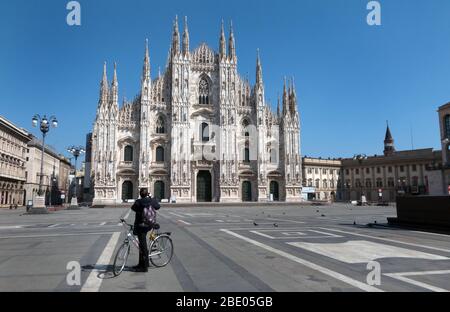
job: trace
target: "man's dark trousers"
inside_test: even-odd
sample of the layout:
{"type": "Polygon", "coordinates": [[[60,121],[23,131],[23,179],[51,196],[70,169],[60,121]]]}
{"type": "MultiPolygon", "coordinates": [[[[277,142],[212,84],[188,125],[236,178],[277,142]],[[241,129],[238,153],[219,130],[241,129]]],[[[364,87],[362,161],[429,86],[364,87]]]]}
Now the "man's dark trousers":
{"type": "Polygon", "coordinates": [[[139,244],[139,262],[138,266],[141,268],[146,269],[149,267],[149,255],[146,237],[148,232],[149,231],[139,231],[137,235],[138,236],[139,244]]]}

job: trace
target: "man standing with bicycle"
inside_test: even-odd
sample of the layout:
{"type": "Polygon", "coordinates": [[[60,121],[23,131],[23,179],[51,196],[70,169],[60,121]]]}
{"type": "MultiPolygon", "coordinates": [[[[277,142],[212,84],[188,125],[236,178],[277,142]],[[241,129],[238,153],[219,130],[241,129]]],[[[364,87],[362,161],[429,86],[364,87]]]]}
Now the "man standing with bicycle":
{"type": "Polygon", "coordinates": [[[147,189],[140,189],[140,198],[135,202],[131,208],[135,213],[134,234],[137,235],[139,242],[139,264],[133,268],[135,272],[148,272],[149,262],[149,255],[146,237],[148,232],[152,229],[152,225],[146,217],[145,214],[146,209],[160,210],[160,205],[156,199],[152,198],[149,194],[147,189]]]}

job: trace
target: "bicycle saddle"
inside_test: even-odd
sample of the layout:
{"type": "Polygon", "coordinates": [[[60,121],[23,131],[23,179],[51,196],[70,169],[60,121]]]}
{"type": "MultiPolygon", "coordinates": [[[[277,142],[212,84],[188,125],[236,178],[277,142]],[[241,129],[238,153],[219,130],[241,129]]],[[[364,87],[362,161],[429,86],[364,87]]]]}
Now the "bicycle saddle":
{"type": "Polygon", "coordinates": [[[153,229],[158,230],[160,229],[160,225],[156,223],[153,225],[153,229]]]}

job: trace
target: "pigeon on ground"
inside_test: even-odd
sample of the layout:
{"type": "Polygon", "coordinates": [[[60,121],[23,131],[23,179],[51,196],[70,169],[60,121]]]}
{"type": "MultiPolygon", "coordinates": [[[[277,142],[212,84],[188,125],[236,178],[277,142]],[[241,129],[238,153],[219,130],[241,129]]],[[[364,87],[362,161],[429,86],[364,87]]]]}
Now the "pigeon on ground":
{"type": "Polygon", "coordinates": [[[256,222],[253,222],[254,227],[255,226],[259,226],[258,225],[256,222]]]}
{"type": "Polygon", "coordinates": [[[355,222],[354,220],[353,225],[356,225],[356,221],[355,222]]]}
{"type": "Polygon", "coordinates": [[[377,221],[374,221],[374,224],[377,224],[377,221]]]}
{"type": "Polygon", "coordinates": [[[275,226],[273,227],[278,227],[278,224],[276,223],[272,224],[275,226]]]}
{"type": "Polygon", "coordinates": [[[316,210],[317,213],[319,213],[319,210],[316,210]]]}
{"type": "Polygon", "coordinates": [[[321,217],[325,217],[324,213],[323,215],[322,213],[321,217]]]}

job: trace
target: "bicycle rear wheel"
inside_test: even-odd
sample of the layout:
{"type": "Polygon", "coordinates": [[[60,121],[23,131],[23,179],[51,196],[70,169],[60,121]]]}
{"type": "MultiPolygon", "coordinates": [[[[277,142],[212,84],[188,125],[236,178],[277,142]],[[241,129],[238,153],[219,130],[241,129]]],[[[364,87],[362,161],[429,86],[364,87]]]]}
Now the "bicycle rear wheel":
{"type": "Polygon", "coordinates": [[[129,243],[123,243],[122,245],[117,252],[115,258],[113,268],[113,272],[115,276],[116,276],[120,275],[123,271],[125,267],[130,251],[130,247],[129,243]]]}
{"type": "Polygon", "coordinates": [[[168,235],[160,235],[154,240],[152,242],[149,249],[150,253],[149,257],[152,264],[156,267],[164,267],[170,262],[173,255],[173,243],[171,239],[168,235]]]}

